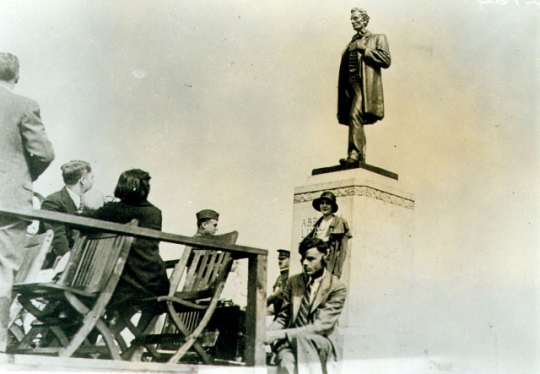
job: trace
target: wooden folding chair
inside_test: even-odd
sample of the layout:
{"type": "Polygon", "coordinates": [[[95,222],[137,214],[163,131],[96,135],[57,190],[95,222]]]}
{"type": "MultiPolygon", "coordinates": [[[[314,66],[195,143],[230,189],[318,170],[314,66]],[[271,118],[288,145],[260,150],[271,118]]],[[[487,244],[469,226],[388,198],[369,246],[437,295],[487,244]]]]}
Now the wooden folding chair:
{"type": "MultiPolygon", "coordinates": [[[[57,355],[61,357],[84,356],[94,353],[107,354],[114,359],[120,360],[120,350],[104,319],[105,309],[113,293],[120,278],[134,238],[129,236],[104,233],[82,234],[76,241],[68,263],[58,282],[44,283],[19,284],[14,286],[14,291],[19,294],[19,299],[24,308],[38,319],[33,324],[32,328],[24,337],[16,347],[9,349],[10,353],[57,355]],[[42,337],[49,333],[55,338],[42,346],[34,346],[33,341],[39,333],[42,337]],[[105,346],[98,346],[88,338],[93,330],[102,335],[105,342],[105,346]],[[46,304],[45,308],[39,309],[31,301],[38,300],[46,304]]],[[[129,225],[137,225],[137,220],[133,220],[129,225]]]]}
{"type": "MultiPolygon", "coordinates": [[[[47,253],[51,245],[54,235],[53,230],[49,230],[42,234],[34,236],[27,236],[25,239],[25,248],[21,265],[14,278],[14,284],[30,283],[35,281],[38,273],[43,265],[47,253]]],[[[10,308],[10,319],[8,323],[8,330],[11,335],[11,345],[21,341],[24,336],[24,327],[22,327],[24,311],[18,300],[17,294],[14,294],[10,308]],[[20,321],[21,325],[16,324],[20,321]]]]}
{"type": "MultiPolygon", "coordinates": [[[[197,249],[190,247],[186,247],[180,259],[175,265],[170,278],[171,285],[169,295],[156,298],[147,302],[152,303],[166,303],[166,320],[163,328],[160,333],[153,333],[157,316],[143,331],[132,324],[126,323],[135,337],[128,351],[124,354],[124,358],[134,360],[133,353],[141,347],[145,348],[155,361],[167,361],[171,363],[177,363],[192,347],[205,364],[213,363],[213,359],[203,348],[202,335],[216,309],[222,291],[233,262],[232,256],[228,252],[216,250],[197,249]]],[[[239,234],[235,231],[228,234],[213,236],[212,239],[219,243],[234,244],[239,234]]]]}

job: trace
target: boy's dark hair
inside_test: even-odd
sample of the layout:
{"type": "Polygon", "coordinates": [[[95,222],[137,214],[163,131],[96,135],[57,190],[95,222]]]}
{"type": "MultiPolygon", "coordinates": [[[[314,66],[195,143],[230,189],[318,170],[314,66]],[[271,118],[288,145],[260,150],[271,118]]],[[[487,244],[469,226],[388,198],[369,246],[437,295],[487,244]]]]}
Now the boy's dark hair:
{"type": "Polygon", "coordinates": [[[138,169],[132,169],[122,173],[119,178],[117,185],[114,192],[115,197],[116,197],[123,201],[134,203],[146,201],[150,190],[150,184],[149,182],[151,178],[148,172],[138,169]]]}

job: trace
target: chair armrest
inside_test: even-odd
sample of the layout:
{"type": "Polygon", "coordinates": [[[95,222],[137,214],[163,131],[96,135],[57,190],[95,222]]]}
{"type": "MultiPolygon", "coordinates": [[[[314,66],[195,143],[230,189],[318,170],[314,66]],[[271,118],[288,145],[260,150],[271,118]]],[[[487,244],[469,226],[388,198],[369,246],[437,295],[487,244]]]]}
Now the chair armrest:
{"type": "Polygon", "coordinates": [[[165,266],[167,269],[174,268],[177,263],[178,263],[179,259],[174,259],[176,260],[172,260],[164,261],[165,266]]]}
{"type": "Polygon", "coordinates": [[[182,305],[190,308],[203,310],[207,308],[207,306],[194,303],[175,297],[167,296],[161,296],[163,297],[158,297],[157,300],[161,302],[162,301],[170,302],[182,305]]]}

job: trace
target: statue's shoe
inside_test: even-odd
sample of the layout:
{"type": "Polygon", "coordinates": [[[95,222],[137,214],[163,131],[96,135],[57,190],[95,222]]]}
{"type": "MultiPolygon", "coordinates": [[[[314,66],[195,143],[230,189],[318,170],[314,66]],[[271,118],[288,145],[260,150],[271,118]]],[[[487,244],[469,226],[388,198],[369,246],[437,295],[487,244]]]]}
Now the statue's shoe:
{"type": "Polygon", "coordinates": [[[340,159],[339,162],[341,165],[345,165],[358,164],[360,163],[359,159],[352,158],[348,157],[348,158],[345,159],[345,158],[340,159]]]}

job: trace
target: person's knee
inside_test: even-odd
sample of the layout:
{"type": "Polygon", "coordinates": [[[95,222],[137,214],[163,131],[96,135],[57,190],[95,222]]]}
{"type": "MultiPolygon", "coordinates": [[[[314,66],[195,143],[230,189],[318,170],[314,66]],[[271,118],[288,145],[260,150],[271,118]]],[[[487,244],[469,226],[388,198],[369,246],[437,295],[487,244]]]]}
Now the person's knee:
{"type": "Polygon", "coordinates": [[[280,372],[288,373],[287,369],[294,368],[296,365],[296,357],[292,351],[288,349],[282,349],[277,353],[276,362],[278,366],[286,370],[280,372]]]}

